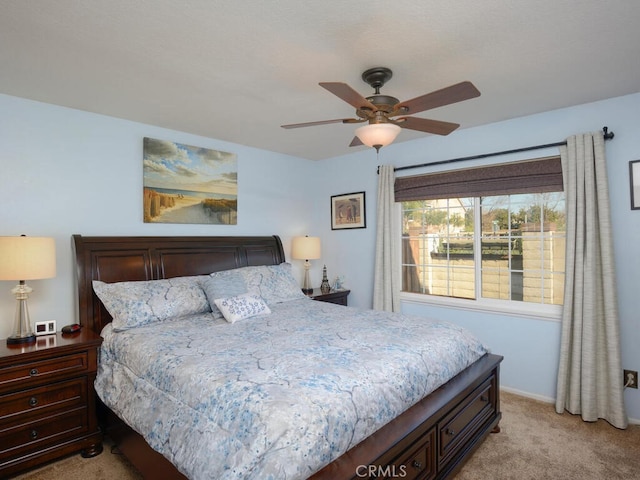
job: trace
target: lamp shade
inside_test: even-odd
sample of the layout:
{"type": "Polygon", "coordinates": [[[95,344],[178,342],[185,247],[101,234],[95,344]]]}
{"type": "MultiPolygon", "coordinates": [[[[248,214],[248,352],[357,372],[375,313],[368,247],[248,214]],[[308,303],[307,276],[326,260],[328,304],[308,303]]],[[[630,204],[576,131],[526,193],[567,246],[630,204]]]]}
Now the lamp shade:
{"type": "Polygon", "coordinates": [[[56,271],[55,239],[48,237],[11,236],[13,237],[0,237],[0,280],[30,280],[50,278],[55,277],[56,271]]]}
{"type": "Polygon", "coordinates": [[[379,123],[375,124],[370,124],[357,128],[355,134],[365,146],[381,148],[392,143],[401,131],[401,127],[391,123],[379,123]]]}
{"type": "Polygon", "coordinates": [[[302,259],[306,260],[319,259],[321,256],[321,245],[319,237],[300,236],[298,237],[294,237],[292,241],[292,258],[297,259],[302,259]]]}

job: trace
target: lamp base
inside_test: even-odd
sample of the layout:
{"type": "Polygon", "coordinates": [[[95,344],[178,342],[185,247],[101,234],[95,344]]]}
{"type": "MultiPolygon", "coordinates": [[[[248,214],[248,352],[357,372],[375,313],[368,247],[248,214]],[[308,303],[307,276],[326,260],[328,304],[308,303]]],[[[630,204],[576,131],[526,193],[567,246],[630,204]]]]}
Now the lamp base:
{"type": "Polygon", "coordinates": [[[19,345],[35,343],[36,337],[33,331],[32,331],[27,302],[28,296],[32,291],[31,287],[27,286],[24,280],[21,280],[19,284],[11,291],[16,297],[17,302],[16,306],[15,321],[14,329],[12,335],[7,338],[7,345],[19,345]]]}
{"type": "Polygon", "coordinates": [[[12,336],[8,337],[6,341],[7,345],[19,345],[26,344],[35,343],[36,339],[35,333],[27,336],[22,337],[20,336],[12,336]]]}
{"type": "Polygon", "coordinates": [[[310,263],[309,260],[305,260],[304,268],[305,268],[303,285],[302,290],[306,295],[308,295],[312,294],[313,290],[310,283],[309,276],[310,263]]]}

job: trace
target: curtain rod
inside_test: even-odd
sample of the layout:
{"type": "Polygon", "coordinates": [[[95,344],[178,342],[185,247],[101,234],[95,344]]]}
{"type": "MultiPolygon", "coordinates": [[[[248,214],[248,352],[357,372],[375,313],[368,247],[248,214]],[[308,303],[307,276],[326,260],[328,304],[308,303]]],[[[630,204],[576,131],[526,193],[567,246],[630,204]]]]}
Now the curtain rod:
{"type": "MultiPolygon", "coordinates": [[[[490,153],[457,158],[407,166],[394,168],[394,172],[405,170],[429,166],[438,165],[463,161],[479,159],[495,156],[521,152],[540,149],[552,147],[562,146],[567,144],[567,141],[553,143],[533,146],[490,153]]],[[[609,140],[614,138],[614,132],[609,132],[607,126],[603,127],[604,139],[609,140]]],[[[379,166],[378,168],[378,174],[379,172],[379,166]]]]}

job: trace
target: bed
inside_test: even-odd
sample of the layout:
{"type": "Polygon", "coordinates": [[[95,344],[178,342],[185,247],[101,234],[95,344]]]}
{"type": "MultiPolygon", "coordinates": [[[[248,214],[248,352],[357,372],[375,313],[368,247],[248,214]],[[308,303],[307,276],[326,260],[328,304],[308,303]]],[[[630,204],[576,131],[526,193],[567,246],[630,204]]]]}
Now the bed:
{"type": "MultiPolygon", "coordinates": [[[[280,237],[89,237],[74,234],[80,324],[104,336],[98,378],[100,420],[105,431],[145,478],[301,478],[326,479],[375,478],[450,478],[488,434],[500,430],[499,367],[502,357],[488,352],[471,337],[469,345],[447,360],[443,351],[452,349],[447,342],[469,333],[448,324],[334,305],[300,297],[275,281],[276,289],[262,279],[268,313],[232,322],[224,319],[211,320],[212,313],[203,312],[123,329],[119,313],[114,320],[96,293],[130,282],[151,283],[169,278],[174,284],[188,278],[221,286],[220,278],[236,279],[240,272],[247,278],[270,278],[265,272],[286,273],[287,265],[280,237]],[[383,343],[377,325],[393,325],[394,343],[383,343]],[[422,373],[416,366],[425,362],[428,354],[438,358],[438,366],[422,373]],[[222,384],[203,385],[207,377],[224,377],[222,384]],[[365,357],[367,361],[386,360],[370,367],[365,364],[352,368],[365,357]],[[436,338],[436,329],[441,340],[418,343],[417,338],[436,338]],[[373,384],[383,385],[382,393],[372,393],[373,384]],[[223,343],[213,349],[204,339],[223,343]],[[406,347],[408,359],[396,361],[406,347]],[[158,410],[154,416],[143,418],[143,412],[158,410]],[[313,359],[309,367],[300,367],[307,357],[313,359]],[[163,404],[178,398],[177,407],[163,404]],[[279,298],[282,291],[290,291],[289,298],[279,298]],[[257,373],[249,373],[252,364],[258,365],[257,373]],[[336,383],[344,374],[347,385],[336,383]],[[200,359],[208,350],[214,357],[200,359]],[[435,370],[448,377],[436,378],[435,370]],[[128,365],[115,354],[129,359],[128,365]],[[179,410],[191,416],[179,417],[179,410]]],[[[232,291],[229,301],[249,294],[232,291]]]]}

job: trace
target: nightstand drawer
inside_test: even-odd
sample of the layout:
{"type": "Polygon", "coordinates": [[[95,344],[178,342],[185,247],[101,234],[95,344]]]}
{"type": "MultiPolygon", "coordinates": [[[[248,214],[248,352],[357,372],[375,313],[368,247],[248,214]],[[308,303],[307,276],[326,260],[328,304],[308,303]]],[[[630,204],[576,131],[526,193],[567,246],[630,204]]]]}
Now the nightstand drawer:
{"type": "Polygon", "coordinates": [[[88,371],[88,358],[86,352],[68,355],[46,360],[37,361],[5,367],[0,370],[0,392],[9,388],[27,388],[31,385],[54,380],[56,377],[63,376],[67,377],[71,375],[81,374],[88,371]]]}
{"type": "Polygon", "coordinates": [[[76,436],[87,429],[87,411],[84,406],[70,411],[63,412],[9,428],[4,430],[0,430],[0,458],[11,457],[30,451],[38,450],[50,443],[57,442],[67,437],[76,436]]]}
{"type": "Polygon", "coordinates": [[[34,416],[49,413],[59,409],[69,409],[86,404],[87,388],[87,380],[85,376],[68,381],[61,382],[4,395],[0,395],[0,436],[6,428],[5,424],[13,422],[23,423],[34,416]]]}

